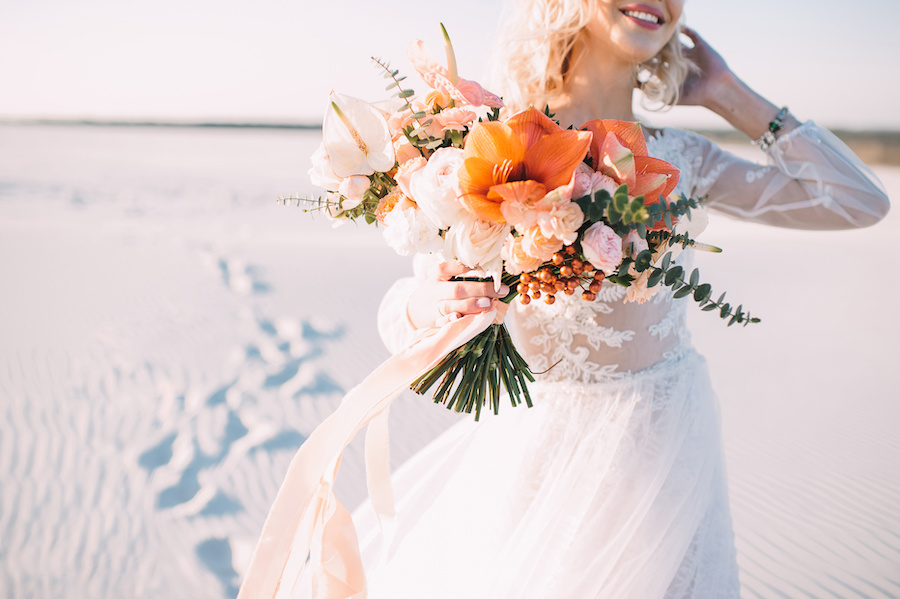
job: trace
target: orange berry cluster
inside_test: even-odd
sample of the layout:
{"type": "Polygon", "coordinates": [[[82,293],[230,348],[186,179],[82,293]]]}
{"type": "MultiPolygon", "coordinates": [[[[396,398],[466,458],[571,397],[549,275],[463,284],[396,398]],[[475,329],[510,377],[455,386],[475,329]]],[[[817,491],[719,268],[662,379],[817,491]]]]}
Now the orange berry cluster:
{"type": "Polygon", "coordinates": [[[605,275],[602,271],[595,271],[593,265],[576,257],[577,251],[574,246],[564,246],[562,251],[554,253],[550,263],[531,273],[522,273],[517,288],[521,303],[525,305],[542,297],[547,304],[553,304],[557,293],[561,292],[573,296],[580,288],[582,298],[587,301],[595,301],[605,275]]]}

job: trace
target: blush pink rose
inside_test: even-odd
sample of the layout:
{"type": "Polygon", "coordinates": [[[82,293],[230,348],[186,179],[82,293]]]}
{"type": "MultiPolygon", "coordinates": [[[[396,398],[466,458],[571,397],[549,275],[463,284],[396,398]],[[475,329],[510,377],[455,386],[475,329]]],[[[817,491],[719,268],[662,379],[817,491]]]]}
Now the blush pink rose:
{"type": "Polygon", "coordinates": [[[649,245],[647,241],[639,235],[636,231],[632,230],[623,239],[623,250],[625,254],[631,257],[635,257],[641,252],[649,249],[649,245]]]}
{"type": "Polygon", "coordinates": [[[622,238],[603,222],[597,222],[587,229],[581,243],[583,252],[588,261],[596,268],[602,271],[607,275],[613,274],[623,259],[622,238]]]}
{"type": "Polygon", "coordinates": [[[573,192],[571,197],[576,199],[593,194],[600,189],[604,189],[611,194],[620,186],[613,178],[607,176],[602,173],[593,171],[589,166],[584,163],[580,163],[577,168],[573,176],[574,187],[573,192]]]}

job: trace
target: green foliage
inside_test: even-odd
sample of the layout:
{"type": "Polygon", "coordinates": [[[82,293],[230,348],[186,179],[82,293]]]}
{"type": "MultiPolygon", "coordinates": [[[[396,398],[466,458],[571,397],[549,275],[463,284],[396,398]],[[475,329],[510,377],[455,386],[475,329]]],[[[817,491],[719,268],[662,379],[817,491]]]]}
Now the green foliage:
{"type": "Polygon", "coordinates": [[[645,222],[647,226],[652,227],[663,221],[668,229],[673,229],[673,219],[685,215],[690,217],[692,209],[700,206],[701,200],[680,196],[676,201],[668,202],[661,194],[658,201],[647,205],[648,218],[645,222]]]}
{"type": "MultiPolygon", "coordinates": [[[[708,283],[700,283],[700,274],[698,269],[694,269],[688,277],[682,267],[678,265],[672,265],[672,252],[667,252],[658,266],[651,264],[647,267],[653,270],[648,278],[648,287],[654,287],[661,283],[673,289],[673,297],[677,299],[690,296],[697,302],[703,311],[709,311],[718,310],[720,318],[728,320],[728,326],[735,324],[741,324],[745,326],[751,323],[760,323],[760,318],[752,317],[749,312],[744,313],[742,304],[735,308],[725,301],[725,292],[715,301],[710,300],[712,289],[708,283]]],[[[638,261],[642,260],[643,252],[636,257],[638,261]]]]}

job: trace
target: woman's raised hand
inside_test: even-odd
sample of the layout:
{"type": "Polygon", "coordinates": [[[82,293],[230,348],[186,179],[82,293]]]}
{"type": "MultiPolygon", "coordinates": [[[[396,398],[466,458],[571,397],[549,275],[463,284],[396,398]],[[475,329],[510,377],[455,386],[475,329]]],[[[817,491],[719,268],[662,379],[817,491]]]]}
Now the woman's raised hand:
{"type": "Polygon", "coordinates": [[[467,314],[475,314],[489,310],[493,299],[504,297],[510,292],[506,284],[501,286],[499,292],[494,290],[494,282],[460,281],[451,281],[450,278],[462,276],[472,270],[459,262],[432,264],[422,284],[411,296],[407,307],[409,318],[417,329],[442,324],[467,314]]]}
{"type": "MultiPolygon", "coordinates": [[[[736,76],[727,65],[724,59],[692,29],[683,26],[682,31],[693,43],[693,48],[684,47],[684,54],[697,65],[699,72],[694,72],[689,75],[682,87],[678,103],[682,105],[695,105],[707,108],[724,118],[735,128],[747,135],[751,139],[757,139],[768,129],[769,124],[779,111],[779,107],[773,104],[754,91],[736,76]]],[[[789,114],[784,120],[782,133],[786,133],[801,124],[796,118],[789,114]]]]}
{"type": "Polygon", "coordinates": [[[729,84],[734,75],[720,54],[715,50],[700,36],[693,30],[687,27],[683,27],[681,32],[691,40],[693,47],[683,46],[683,53],[700,69],[689,74],[682,87],[678,101],[679,105],[712,107],[721,87],[729,84]]]}

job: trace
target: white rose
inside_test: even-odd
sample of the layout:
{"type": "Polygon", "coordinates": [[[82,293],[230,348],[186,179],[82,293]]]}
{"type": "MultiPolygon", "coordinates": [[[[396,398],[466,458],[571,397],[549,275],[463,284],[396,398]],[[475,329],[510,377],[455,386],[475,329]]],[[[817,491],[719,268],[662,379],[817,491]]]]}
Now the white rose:
{"type": "Polygon", "coordinates": [[[423,212],[413,207],[409,207],[401,210],[396,208],[385,214],[383,234],[388,245],[401,255],[405,256],[414,253],[427,253],[442,250],[443,244],[437,228],[423,212]]]}
{"type": "Polygon", "coordinates": [[[447,229],[462,219],[467,213],[463,205],[458,201],[459,189],[458,171],[463,162],[463,150],[449,147],[439,149],[429,158],[426,165],[412,175],[410,182],[412,198],[440,229],[447,229]]]}
{"type": "Polygon", "coordinates": [[[312,167],[308,172],[309,178],[313,185],[317,186],[329,191],[337,191],[340,186],[342,179],[335,174],[332,169],[330,159],[323,142],[311,156],[312,167]]]}
{"type": "Polygon", "coordinates": [[[476,217],[466,212],[460,221],[453,224],[449,229],[444,239],[444,253],[447,260],[456,259],[472,269],[480,268],[495,279],[495,284],[499,285],[499,281],[502,268],[501,252],[507,237],[511,230],[508,225],[493,223],[476,217]]]}

